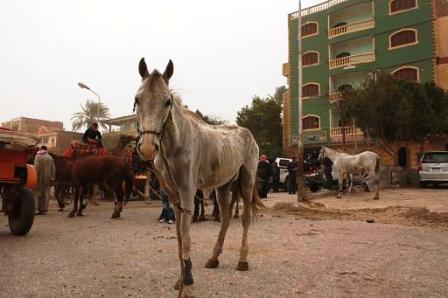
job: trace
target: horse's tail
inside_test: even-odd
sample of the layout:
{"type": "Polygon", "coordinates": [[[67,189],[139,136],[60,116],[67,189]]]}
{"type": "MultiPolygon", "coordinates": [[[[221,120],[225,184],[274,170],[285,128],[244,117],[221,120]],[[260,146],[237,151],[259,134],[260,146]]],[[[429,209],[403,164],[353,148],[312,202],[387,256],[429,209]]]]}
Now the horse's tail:
{"type": "Polygon", "coordinates": [[[266,208],[266,207],[263,202],[260,198],[258,192],[257,182],[256,179],[253,188],[252,207],[252,217],[254,221],[258,219],[259,215],[259,209],[262,208],[266,208]]]}
{"type": "Polygon", "coordinates": [[[375,176],[378,178],[380,167],[380,160],[379,156],[377,156],[376,161],[374,172],[375,172],[375,176]]]}

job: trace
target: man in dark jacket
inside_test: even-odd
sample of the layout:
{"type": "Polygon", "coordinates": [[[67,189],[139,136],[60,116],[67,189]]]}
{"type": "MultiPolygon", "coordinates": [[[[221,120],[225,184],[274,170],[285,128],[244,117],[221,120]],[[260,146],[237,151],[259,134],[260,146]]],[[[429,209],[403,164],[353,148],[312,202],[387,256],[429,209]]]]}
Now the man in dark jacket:
{"type": "Polygon", "coordinates": [[[83,142],[87,144],[92,142],[97,144],[100,146],[102,146],[101,142],[102,138],[101,134],[98,129],[98,124],[96,121],[92,123],[92,124],[84,133],[82,138],[83,142]]]}
{"type": "Polygon", "coordinates": [[[259,194],[260,198],[267,198],[267,194],[269,190],[269,179],[271,178],[272,174],[272,167],[268,160],[267,156],[263,154],[260,158],[257,169],[257,174],[258,186],[259,194]]]}
{"type": "Polygon", "coordinates": [[[274,193],[279,191],[280,179],[280,169],[277,164],[275,160],[274,160],[272,164],[272,185],[274,193]]]}
{"type": "Polygon", "coordinates": [[[296,159],[296,157],[294,157],[293,156],[292,161],[290,161],[287,167],[288,173],[288,193],[291,194],[295,194],[295,193],[297,189],[297,177],[298,165],[296,159]]]}

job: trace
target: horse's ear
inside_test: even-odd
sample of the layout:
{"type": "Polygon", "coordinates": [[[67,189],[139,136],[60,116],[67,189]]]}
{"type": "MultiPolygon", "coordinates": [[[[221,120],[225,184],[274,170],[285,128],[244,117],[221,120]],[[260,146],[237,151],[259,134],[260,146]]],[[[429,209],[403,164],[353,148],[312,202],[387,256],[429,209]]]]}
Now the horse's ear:
{"type": "Polygon", "coordinates": [[[141,58],[140,62],[139,63],[139,72],[142,78],[144,78],[148,76],[149,76],[149,72],[144,58],[141,58]]]}
{"type": "Polygon", "coordinates": [[[163,77],[166,83],[168,84],[170,79],[173,74],[174,70],[174,66],[172,60],[169,60],[169,61],[163,74],[163,77]]]}

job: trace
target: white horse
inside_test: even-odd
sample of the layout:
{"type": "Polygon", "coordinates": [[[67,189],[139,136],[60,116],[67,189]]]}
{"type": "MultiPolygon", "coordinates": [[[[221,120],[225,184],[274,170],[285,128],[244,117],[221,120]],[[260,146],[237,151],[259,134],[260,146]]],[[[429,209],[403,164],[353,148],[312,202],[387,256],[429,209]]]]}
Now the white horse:
{"type": "Polygon", "coordinates": [[[150,74],[143,57],[139,65],[139,72],[142,78],[142,83],[135,97],[135,103],[139,136],[138,151],[143,160],[154,161],[154,167],[163,187],[172,201],[175,208],[178,245],[181,268],[181,276],[178,284],[180,297],[191,297],[193,280],[190,253],[191,242],[190,229],[193,205],[193,199],[197,189],[216,189],[221,218],[221,227],[215,247],[211,257],[206,264],[206,268],[217,268],[219,264],[218,258],[222,251],[224,241],[230,220],[230,190],[233,196],[242,196],[244,208],[242,216],[243,236],[237,270],[244,271],[248,270],[248,230],[252,216],[256,216],[257,206],[264,206],[258,196],[257,188],[255,184],[259,150],[255,140],[249,130],[236,126],[213,126],[207,124],[195,114],[185,108],[179,99],[174,96],[169,88],[169,81],[173,73],[173,62],[169,62],[163,74],[155,70],[150,74]]]}
{"type": "Polygon", "coordinates": [[[339,152],[333,149],[323,146],[322,147],[319,157],[319,159],[329,158],[333,163],[332,172],[332,176],[338,179],[339,187],[337,193],[337,197],[340,198],[342,193],[343,181],[350,177],[351,183],[353,183],[353,179],[352,174],[359,174],[366,175],[375,181],[375,195],[374,199],[379,199],[379,170],[380,160],[378,154],[370,151],[365,151],[359,154],[355,155],[339,152]]]}

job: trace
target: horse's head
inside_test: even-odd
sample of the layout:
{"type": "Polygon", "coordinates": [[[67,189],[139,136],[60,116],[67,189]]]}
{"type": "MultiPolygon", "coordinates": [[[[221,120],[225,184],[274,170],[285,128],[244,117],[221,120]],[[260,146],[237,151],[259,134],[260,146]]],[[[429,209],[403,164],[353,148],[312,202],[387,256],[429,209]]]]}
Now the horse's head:
{"type": "Polygon", "coordinates": [[[137,120],[138,130],[140,137],[137,147],[138,152],[143,160],[154,160],[160,149],[160,142],[174,102],[173,97],[169,89],[169,80],[172,76],[174,67],[172,61],[170,60],[163,74],[155,70],[150,74],[143,57],[139,64],[139,72],[142,78],[142,83],[136,94],[134,106],[137,110],[136,114],[137,120]]]}

